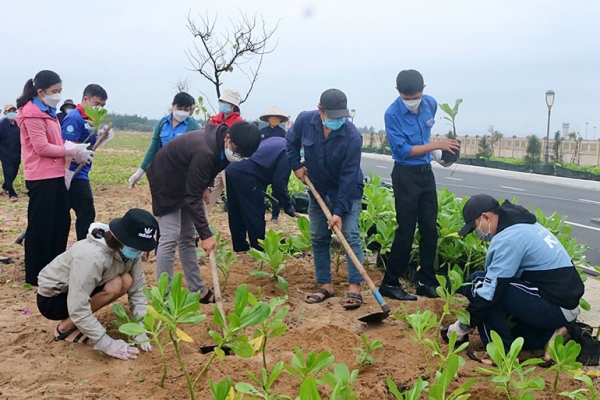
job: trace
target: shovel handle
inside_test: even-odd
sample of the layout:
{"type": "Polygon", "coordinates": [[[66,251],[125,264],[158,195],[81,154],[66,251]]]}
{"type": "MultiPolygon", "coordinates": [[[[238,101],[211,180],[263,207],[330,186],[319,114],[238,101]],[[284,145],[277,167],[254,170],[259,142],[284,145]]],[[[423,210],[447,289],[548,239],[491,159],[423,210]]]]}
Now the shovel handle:
{"type": "Polygon", "coordinates": [[[213,282],[213,286],[215,301],[217,308],[220,313],[223,320],[225,320],[225,313],[223,307],[222,298],[221,294],[218,274],[218,270],[216,262],[215,255],[216,250],[211,251],[209,256],[211,267],[212,278],[213,282]]]}
{"type": "MultiPolygon", "coordinates": [[[[334,226],[333,229],[335,234],[337,235],[341,242],[347,255],[349,255],[355,266],[367,284],[372,293],[384,312],[389,313],[391,308],[386,303],[366,271],[342,233],[338,226],[334,226]]],[[[333,217],[328,207],[306,174],[304,177],[305,182],[320,206],[328,221],[330,221],[333,217]]]]}

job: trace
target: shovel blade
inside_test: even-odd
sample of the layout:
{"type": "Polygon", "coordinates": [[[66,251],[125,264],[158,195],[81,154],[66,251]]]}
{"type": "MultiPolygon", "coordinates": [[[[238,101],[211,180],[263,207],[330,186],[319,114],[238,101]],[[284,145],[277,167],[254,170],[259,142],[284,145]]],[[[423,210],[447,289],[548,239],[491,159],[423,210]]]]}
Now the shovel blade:
{"type": "Polygon", "coordinates": [[[367,323],[379,323],[386,319],[389,315],[391,313],[387,312],[378,312],[380,313],[375,313],[367,315],[358,319],[359,321],[367,323]]]}

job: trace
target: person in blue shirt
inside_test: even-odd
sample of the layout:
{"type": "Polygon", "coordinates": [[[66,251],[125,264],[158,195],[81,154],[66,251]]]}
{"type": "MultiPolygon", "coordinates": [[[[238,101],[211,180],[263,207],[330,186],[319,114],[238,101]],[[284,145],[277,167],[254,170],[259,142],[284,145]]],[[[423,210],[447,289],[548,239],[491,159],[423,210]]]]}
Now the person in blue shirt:
{"type": "Polygon", "coordinates": [[[2,185],[2,189],[9,197],[10,201],[14,202],[18,201],[18,196],[13,186],[13,183],[18,173],[21,160],[20,130],[15,120],[17,112],[16,106],[12,104],[7,104],[4,108],[4,115],[7,117],[0,121],[0,160],[2,167],[4,177],[4,181],[2,185]]]}
{"type": "Polygon", "coordinates": [[[200,130],[200,128],[196,120],[191,116],[194,108],[195,102],[194,98],[189,94],[185,92],[180,92],[174,96],[172,104],[172,112],[167,116],[162,118],[154,130],[151,143],[148,149],[140,167],[128,180],[129,188],[133,188],[138,181],[142,178],[148,166],[152,161],[157,152],[168,142],[179,135],[187,132],[200,130]]]}
{"type": "Polygon", "coordinates": [[[74,103],[72,99],[66,99],[60,108],[60,111],[61,112],[57,113],[57,117],[60,124],[62,125],[64,120],[65,116],[71,112],[76,108],[76,104],[74,103]]]}
{"type": "MultiPolygon", "coordinates": [[[[306,300],[309,304],[319,303],[334,295],[332,280],[330,251],[331,231],[333,226],[339,227],[359,260],[363,262],[362,242],[358,230],[358,225],[363,189],[363,176],[360,165],[361,161],[362,137],[353,123],[347,119],[349,115],[346,95],[338,89],[329,89],[322,93],[317,110],[300,113],[292,128],[287,133],[287,153],[290,166],[297,178],[303,181],[307,175],[334,215],[329,222],[311,193],[308,215],[310,220],[311,242],[314,257],[316,282],[321,286],[315,293],[308,296],[306,300]],[[300,149],[304,147],[304,166],[301,162],[300,149]]],[[[349,289],[344,306],[347,310],[361,307],[363,300],[360,292],[363,279],[351,260],[347,255],[349,289]]]]}
{"type": "Polygon", "coordinates": [[[387,109],[384,120],[387,138],[391,149],[394,166],[391,176],[395,200],[396,218],[398,225],[392,247],[386,263],[386,272],[379,291],[384,296],[399,300],[416,300],[415,296],[406,293],[400,285],[399,278],[407,274],[416,225],[418,221],[420,237],[419,245],[420,267],[417,272],[417,295],[422,295],[432,298],[438,297],[435,289],[437,285],[434,268],[434,264],[437,248],[437,193],[434,175],[431,169],[431,152],[439,149],[448,151],[452,153],[460,147],[456,140],[449,139],[430,143],[431,130],[434,125],[437,103],[433,97],[423,94],[424,84],[422,75],[417,70],[402,70],[396,78],[396,88],[400,95],[387,109]]]}
{"type": "MultiPolygon", "coordinates": [[[[548,229],[537,223],[535,215],[525,209],[506,200],[500,205],[497,200],[486,194],[478,194],[470,198],[465,204],[463,210],[464,226],[459,232],[460,237],[474,232],[481,241],[490,242],[485,261],[485,271],[474,272],[468,280],[473,284],[464,288],[470,302],[467,308],[470,315],[470,325],[463,324],[458,321],[444,329],[448,335],[456,331],[458,341],[463,341],[472,326],[477,327],[483,344],[489,343],[491,331],[496,331],[502,339],[505,349],[509,349],[515,337],[523,337],[525,349],[534,350],[541,349],[556,336],[564,334],[580,312],[579,303],[585,288],[577,270],[574,266],[569,255],[561,243],[548,229]]],[[[550,358],[547,353],[544,357],[548,362],[550,358]]]]}
{"type": "MultiPolygon", "coordinates": [[[[77,143],[89,143],[90,147],[95,144],[97,137],[92,135],[94,131],[89,118],[85,112],[85,107],[104,107],[107,100],[107,92],[102,86],[95,84],[89,84],[84,90],[81,103],[77,105],[75,109],[65,116],[61,128],[63,139],[77,143]]],[[[90,163],[85,165],[77,175],[73,176],[68,190],[69,202],[70,208],[74,210],[76,215],[75,227],[77,240],[82,240],[86,238],[89,227],[94,221],[96,216],[95,211],[93,195],[89,179],[89,172],[93,164],[90,163]]],[[[78,165],[76,162],[71,162],[69,169],[74,172],[78,165]]]]}
{"type": "Polygon", "coordinates": [[[295,216],[295,211],[292,205],[287,187],[291,171],[288,163],[285,138],[279,137],[263,138],[258,148],[249,159],[229,164],[225,170],[229,228],[231,233],[233,249],[237,252],[245,252],[251,247],[262,251],[259,240],[264,240],[265,234],[265,193],[268,185],[272,184],[273,196],[289,216],[295,216]],[[250,245],[246,239],[248,235],[250,245]]]}

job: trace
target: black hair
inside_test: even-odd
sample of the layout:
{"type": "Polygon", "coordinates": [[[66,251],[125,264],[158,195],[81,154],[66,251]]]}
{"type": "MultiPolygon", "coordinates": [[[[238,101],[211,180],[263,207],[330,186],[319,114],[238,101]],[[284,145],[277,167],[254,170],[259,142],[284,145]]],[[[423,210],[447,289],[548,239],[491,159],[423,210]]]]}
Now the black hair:
{"type": "Polygon", "coordinates": [[[104,238],[106,243],[108,247],[114,250],[120,250],[123,246],[115,237],[110,231],[106,231],[100,228],[94,228],[91,233],[95,238],[99,239],[104,238]]]}
{"type": "Polygon", "coordinates": [[[52,71],[48,70],[43,70],[38,72],[33,79],[29,79],[25,84],[23,91],[21,95],[17,100],[17,108],[20,108],[37,96],[37,91],[40,89],[44,91],[54,85],[62,82],[58,74],[52,71]]]}
{"type": "Polygon", "coordinates": [[[176,105],[180,107],[190,107],[194,106],[195,102],[194,98],[189,94],[185,92],[181,92],[177,94],[176,94],[173,99],[172,105],[176,105]]]}
{"type": "Polygon", "coordinates": [[[233,105],[232,110],[232,112],[235,112],[240,113],[241,111],[239,107],[240,106],[237,106],[233,105]]]}
{"type": "Polygon", "coordinates": [[[101,86],[97,84],[90,84],[85,87],[82,98],[83,97],[87,97],[91,99],[93,97],[97,97],[101,99],[102,100],[106,101],[108,98],[106,90],[101,86]]]}
{"type": "Polygon", "coordinates": [[[423,77],[418,71],[410,69],[412,70],[404,70],[399,73],[396,79],[396,86],[399,92],[406,95],[411,95],[423,91],[424,86],[424,82],[423,77]]]}
{"type": "Polygon", "coordinates": [[[244,157],[250,157],[255,152],[259,145],[261,140],[261,135],[257,125],[244,121],[233,124],[228,131],[231,141],[236,147],[236,153],[238,153],[244,157]]]}

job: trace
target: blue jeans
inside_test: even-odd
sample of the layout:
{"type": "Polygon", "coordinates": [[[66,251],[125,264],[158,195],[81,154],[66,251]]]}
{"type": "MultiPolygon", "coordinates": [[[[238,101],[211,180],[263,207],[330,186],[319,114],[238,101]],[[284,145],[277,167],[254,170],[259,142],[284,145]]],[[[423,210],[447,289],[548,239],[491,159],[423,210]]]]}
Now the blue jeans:
{"type": "MultiPolygon", "coordinates": [[[[314,257],[316,282],[319,284],[332,284],[330,245],[331,241],[331,232],[328,228],[328,222],[326,217],[316,200],[311,197],[308,212],[310,223],[311,243],[314,257]]],[[[350,213],[342,215],[342,233],[350,245],[360,262],[363,263],[363,250],[358,228],[359,215],[361,210],[361,199],[356,199],[353,204],[350,213]]],[[[356,268],[348,255],[346,257],[348,272],[348,280],[350,284],[359,284],[363,282],[362,277],[356,268]]],[[[324,199],[330,210],[333,208],[327,196],[324,199]]]]}
{"type": "MultiPolygon", "coordinates": [[[[534,350],[543,349],[556,329],[567,326],[571,323],[565,317],[560,307],[542,298],[538,293],[538,289],[527,282],[514,278],[512,278],[508,288],[499,303],[490,309],[486,317],[477,327],[483,344],[487,345],[491,340],[491,330],[496,331],[503,341],[505,349],[508,351],[514,339],[521,336],[524,340],[523,350],[534,350]]],[[[472,274],[468,281],[473,283],[468,292],[468,297],[471,301],[474,296],[474,290],[483,280],[485,276],[485,271],[479,271],[472,274]]]]}

